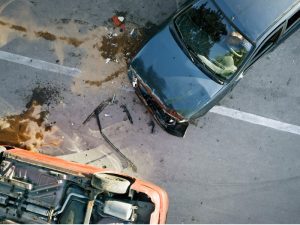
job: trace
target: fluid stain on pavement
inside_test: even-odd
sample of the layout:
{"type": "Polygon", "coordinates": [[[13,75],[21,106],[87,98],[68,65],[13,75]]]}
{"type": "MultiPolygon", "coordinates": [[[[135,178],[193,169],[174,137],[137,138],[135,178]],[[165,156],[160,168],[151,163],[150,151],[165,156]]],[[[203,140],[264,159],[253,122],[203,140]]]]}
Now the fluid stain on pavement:
{"type": "Polygon", "coordinates": [[[27,29],[25,27],[17,25],[11,25],[11,27],[9,28],[22,32],[27,32],[27,29]]]}
{"type": "Polygon", "coordinates": [[[48,32],[44,31],[38,31],[40,32],[35,32],[35,35],[38,37],[40,37],[46,40],[51,41],[55,41],[57,39],[56,36],[48,32]]]}
{"type": "Polygon", "coordinates": [[[44,124],[47,113],[46,111],[42,111],[41,107],[34,102],[31,107],[27,109],[19,115],[14,115],[8,116],[0,120],[0,144],[6,144],[18,147],[21,147],[29,150],[33,150],[38,147],[42,144],[45,132],[51,131],[51,127],[47,126],[44,124]]]}
{"type": "Polygon", "coordinates": [[[133,28],[130,30],[123,31],[123,32],[116,36],[112,35],[112,36],[104,36],[100,46],[96,44],[95,46],[100,51],[103,58],[109,58],[115,61],[117,57],[120,53],[125,58],[127,62],[131,60],[138,52],[140,49],[146,42],[149,38],[151,36],[159,29],[155,24],[149,22],[142,28],[133,28]]]}
{"type": "Polygon", "coordinates": [[[27,104],[26,103],[26,108],[29,108],[35,103],[39,105],[50,105],[50,103],[54,103],[56,104],[63,98],[61,98],[59,89],[55,87],[51,86],[50,82],[45,85],[42,85],[38,84],[38,86],[32,90],[32,94],[27,104]]]}
{"type": "Polygon", "coordinates": [[[21,114],[17,115],[10,115],[0,119],[0,144],[5,145],[10,145],[30,150],[35,150],[42,146],[49,145],[56,143],[55,145],[59,143],[59,141],[53,141],[50,143],[46,143],[45,140],[46,136],[51,133],[52,129],[51,125],[47,124],[47,119],[48,111],[42,109],[42,105],[49,104],[58,100],[59,98],[59,91],[49,87],[42,87],[38,86],[37,88],[33,89],[32,94],[29,101],[26,106],[26,110],[24,110],[21,114]]]}
{"type": "Polygon", "coordinates": [[[91,86],[95,86],[99,87],[104,83],[108,82],[114,79],[119,77],[121,74],[126,72],[127,70],[127,66],[126,68],[122,68],[120,69],[108,76],[104,79],[99,81],[95,80],[96,81],[88,80],[83,81],[87,84],[91,86]]]}
{"type": "MultiPolygon", "coordinates": [[[[36,37],[46,39],[44,40],[51,41],[60,40],[67,43],[67,44],[72,45],[75,47],[79,47],[84,41],[85,40],[80,40],[76,38],[72,37],[58,36],[47,31],[35,31],[33,32],[36,37]]],[[[22,26],[14,24],[1,20],[0,21],[0,25],[3,26],[7,27],[10,29],[20,32],[25,33],[23,32],[28,32],[28,29],[22,26]]]]}

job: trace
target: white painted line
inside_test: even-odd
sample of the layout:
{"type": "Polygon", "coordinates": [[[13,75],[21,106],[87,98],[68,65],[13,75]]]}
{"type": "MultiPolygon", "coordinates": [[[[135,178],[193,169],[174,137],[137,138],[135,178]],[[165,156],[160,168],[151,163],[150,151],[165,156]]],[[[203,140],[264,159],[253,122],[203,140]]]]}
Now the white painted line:
{"type": "Polygon", "coordinates": [[[8,8],[8,4],[9,5],[15,0],[3,0],[5,1],[1,4],[3,5],[0,5],[0,15],[7,6],[8,8]]]}
{"type": "Polygon", "coordinates": [[[275,120],[256,115],[248,113],[233,109],[228,108],[221,106],[216,106],[210,110],[210,112],[221,115],[229,117],[235,119],[247,122],[254,124],[263,126],[267,127],[281,131],[290,133],[298,135],[300,135],[300,126],[290,124],[275,120]]]}
{"type": "Polygon", "coordinates": [[[0,51],[0,59],[11,62],[27,66],[41,70],[47,71],[51,72],[65,75],[73,77],[77,77],[81,72],[79,69],[75,68],[68,67],[44,61],[23,56],[3,51],[0,51]]]}

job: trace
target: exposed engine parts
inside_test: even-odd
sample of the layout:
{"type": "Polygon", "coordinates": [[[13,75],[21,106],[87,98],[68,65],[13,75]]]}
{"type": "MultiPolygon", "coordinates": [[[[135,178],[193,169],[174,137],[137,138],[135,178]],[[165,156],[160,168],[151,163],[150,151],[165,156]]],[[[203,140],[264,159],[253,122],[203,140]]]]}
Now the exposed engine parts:
{"type": "Polygon", "coordinates": [[[51,168],[47,166],[42,166],[29,161],[24,161],[15,156],[8,153],[9,151],[1,152],[0,163],[0,218],[1,222],[31,223],[78,223],[149,223],[151,214],[154,210],[154,205],[146,195],[132,190],[131,186],[134,182],[134,178],[123,177],[118,175],[99,172],[95,173],[90,176],[77,174],[72,172],[67,172],[69,168],[60,171],[56,164],[51,168]]]}

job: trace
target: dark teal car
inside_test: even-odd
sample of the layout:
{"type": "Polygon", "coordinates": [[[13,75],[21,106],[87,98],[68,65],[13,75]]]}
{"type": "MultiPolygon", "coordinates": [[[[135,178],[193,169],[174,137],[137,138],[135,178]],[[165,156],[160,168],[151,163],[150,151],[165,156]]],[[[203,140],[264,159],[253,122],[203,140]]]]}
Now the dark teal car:
{"type": "Polygon", "coordinates": [[[299,27],[300,7],[300,0],[198,0],[190,3],[177,13],[142,49],[132,61],[129,70],[129,78],[137,94],[151,112],[161,127],[171,134],[183,137],[190,121],[204,115],[226,95],[237,83],[243,77],[244,73],[254,62],[284,39],[293,31],[299,27]]]}

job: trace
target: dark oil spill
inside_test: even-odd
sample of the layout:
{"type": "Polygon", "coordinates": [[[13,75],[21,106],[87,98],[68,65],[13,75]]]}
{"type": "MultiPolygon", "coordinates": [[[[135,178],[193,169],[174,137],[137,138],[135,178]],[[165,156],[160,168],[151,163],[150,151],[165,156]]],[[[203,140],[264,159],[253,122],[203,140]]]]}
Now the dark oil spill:
{"type": "Polygon", "coordinates": [[[110,81],[120,76],[121,74],[126,72],[127,70],[127,68],[122,68],[118,70],[104,79],[99,81],[97,81],[85,80],[84,82],[89,85],[94,86],[100,87],[102,84],[110,81]]]}
{"type": "Polygon", "coordinates": [[[35,32],[35,35],[38,37],[40,37],[46,40],[51,41],[55,41],[57,39],[55,35],[48,32],[42,31],[37,31],[39,32],[35,32]]]}
{"type": "Polygon", "coordinates": [[[17,25],[11,25],[11,27],[9,28],[22,32],[27,32],[27,29],[25,27],[17,25]]]}
{"type": "Polygon", "coordinates": [[[69,45],[73,45],[74,47],[78,47],[85,41],[74,38],[64,37],[59,37],[60,40],[66,41],[69,45]]]}
{"type": "Polygon", "coordinates": [[[30,108],[31,106],[34,102],[39,105],[48,105],[48,106],[52,103],[58,104],[57,103],[63,98],[60,96],[60,92],[58,88],[56,87],[51,86],[51,84],[47,83],[46,85],[42,85],[38,84],[38,86],[32,90],[32,94],[27,104],[26,103],[26,108],[30,108]]]}
{"type": "Polygon", "coordinates": [[[116,59],[117,55],[122,54],[127,61],[128,62],[134,57],[141,48],[154,33],[158,30],[158,26],[149,22],[143,28],[135,29],[133,35],[130,34],[131,30],[127,30],[117,36],[107,37],[106,35],[103,39],[100,48],[98,44],[93,46],[98,49],[101,53],[102,57],[107,58],[114,60],[116,59]]]}
{"type": "Polygon", "coordinates": [[[85,40],[80,40],[76,38],[68,37],[58,37],[55,35],[51,33],[43,31],[38,31],[40,32],[35,32],[35,35],[49,41],[54,41],[58,39],[63,41],[70,45],[73,45],[75,47],[79,47],[84,41],[85,40]]]}
{"type": "Polygon", "coordinates": [[[7,25],[7,23],[3,21],[0,20],[0,25],[5,26],[7,25]]]}
{"type": "Polygon", "coordinates": [[[42,145],[45,137],[46,133],[51,131],[51,125],[46,123],[46,118],[49,111],[41,110],[41,106],[46,104],[48,105],[51,103],[57,103],[60,98],[59,91],[54,87],[52,87],[47,84],[45,87],[39,86],[32,90],[32,94],[29,99],[28,103],[26,105],[26,109],[21,114],[17,115],[11,115],[0,119],[0,144],[5,145],[10,145],[30,150],[34,150],[42,145]]]}

